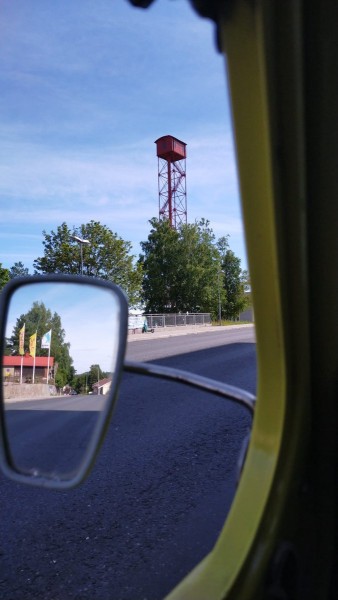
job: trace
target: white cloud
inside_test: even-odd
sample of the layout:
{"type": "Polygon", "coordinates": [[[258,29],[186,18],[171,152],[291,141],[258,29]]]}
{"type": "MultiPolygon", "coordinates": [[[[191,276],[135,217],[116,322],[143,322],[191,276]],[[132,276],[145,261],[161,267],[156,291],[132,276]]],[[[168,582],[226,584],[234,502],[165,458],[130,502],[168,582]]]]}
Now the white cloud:
{"type": "Polygon", "coordinates": [[[4,0],[0,39],[0,84],[3,90],[0,148],[0,200],[2,207],[0,218],[0,240],[1,260],[9,266],[18,260],[30,262],[42,254],[42,229],[50,231],[65,221],[71,227],[97,219],[133,243],[137,254],[139,241],[146,239],[149,231],[148,219],[158,215],[157,161],[154,141],[162,135],[171,134],[188,143],[187,177],[188,221],[207,217],[218,236],[230,233],[235,244],[242,235],[237,182],[225,81],[223,59],[214,51],[212,24],[197,17],[187,3],[158,2],[148,11],[135,10],[126,2],[75,0],[71,3],[65,1],[37,0],[29,7],[17,0],[4,0]],[[12,238],[4,237],[3,232],[9,232],[12,238]]]}

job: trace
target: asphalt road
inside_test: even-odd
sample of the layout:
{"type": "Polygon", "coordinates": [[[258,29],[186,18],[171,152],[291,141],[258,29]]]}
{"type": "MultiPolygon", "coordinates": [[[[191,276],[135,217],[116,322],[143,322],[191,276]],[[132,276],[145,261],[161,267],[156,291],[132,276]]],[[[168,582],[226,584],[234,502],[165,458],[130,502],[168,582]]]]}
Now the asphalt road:
{"type": "MultiPolygon", "coordinates": [[[[42,599],[47,600],[132,600],[161,598],[212,548],[228,511],[235,489],[236,462],[241,445],[250,425],[250,418],[244,409],[232,403],[177,385],[173,385],[149,378],[126,374],[123,379],[119,401],[112,422],[93,472],[84,484],[71,492],[60,492],[24,487],[1,478],[1,559],[0,598],[8,600],[42,599]]],[[[189,370],[255,391],[255,351],[253,329],[248,328],[157,339],[149,338],[128,343],[128,359],[148,360],[189,370]]],[[[53,446],[47,453],[51,462],[54,456],[64,464],[60,457],[73,426],[50,439],[53,446]]],[[[85,420],[91,411],[83,413],[85,420]]],[[[82,422],[78,429],[85,430],[82,422]]]]}
{"type": "Polygon", "coordinates": [[[83,461],[85,451],[91,440],[99,417],[106,402],[105,396],[89,395],[85,396],[73,396],[53,397],[45,399],[6,402],[5,418],[13,459],[19,469],[27,473],[44,474],[60,479],[69,479],[83,461]]]}

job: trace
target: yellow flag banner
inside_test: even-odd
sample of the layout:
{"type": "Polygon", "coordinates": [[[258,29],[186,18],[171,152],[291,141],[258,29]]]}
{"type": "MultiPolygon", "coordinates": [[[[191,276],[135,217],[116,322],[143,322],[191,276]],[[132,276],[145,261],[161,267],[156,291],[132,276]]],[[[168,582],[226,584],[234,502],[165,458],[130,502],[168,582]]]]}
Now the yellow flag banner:
{"type": "Polygon", "coordinates": [[[32,335],[31,335],[29,339],[29,354],[33,357],[35,357],[36,353],[36,341],[37,335],[36,333],[32,335]]]}
{"type": "Polygon", "coordinates": [[[22,328],[19,331],[19,354],[23,356],[24,354],[24,346],[25,328],[25,323],[22,328]]]}

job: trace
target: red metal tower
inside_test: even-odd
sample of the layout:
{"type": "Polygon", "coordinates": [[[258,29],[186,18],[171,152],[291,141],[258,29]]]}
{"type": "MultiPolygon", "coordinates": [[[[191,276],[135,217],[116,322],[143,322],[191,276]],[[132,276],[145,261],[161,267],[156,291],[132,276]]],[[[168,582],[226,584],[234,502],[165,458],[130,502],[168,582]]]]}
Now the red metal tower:
{"type": "Polygon", "coordinates": [[[159,214],[159,219],[168,219],[172,227],[176,229],[182,223],[187,224],[186,174],[186,144],[170,135],[166,135],[156,140],[158,163],[159,214]]]}

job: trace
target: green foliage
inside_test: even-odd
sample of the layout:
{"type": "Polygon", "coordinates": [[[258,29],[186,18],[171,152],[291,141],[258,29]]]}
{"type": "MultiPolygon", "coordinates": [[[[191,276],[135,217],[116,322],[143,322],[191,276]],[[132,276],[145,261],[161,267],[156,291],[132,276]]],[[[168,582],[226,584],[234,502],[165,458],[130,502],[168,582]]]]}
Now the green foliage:
{"type": "Polygon", "coordinates": [[[183,225],[177,230],[172,228],[167,220],[160,221],[155,218],[150,221],[151,230],[147,241],[141,243],[143,253],[140,257],[139,261],[143,269],[143,299],[145,303],[145,311],[149,313],[170,312],[210,312],[213,318],[219,318],[219,309],[225,319],[235,319],[246,306],[243,273],[240,267],[240,259],[229,249],[229,235],[222,237],[216,242],[214,233],[207,220],[203,219],[199,223],[183,225]]]}
{"type": "MultiPolygon", "coordinates": [[[[228,326],[232,326],[234,325],[234,321],[233,319],[229,320],[226,320],[222,318],[220,322],[219,319],[213,320],[211,323],[212,326],[216,327],[223,326],[221,327],[228,326]]],[[[239,323],[243,324],[250,323],[249,321],[242,321],[239,323]]]]}
{"type": "Polygon", "coordinates": [[[88,386],[87,379],[87,375],[89,375],[85,373],[85,374],[78,375],[76,374],[73,379],[71,383],[71,387],[79,394],[85,394],[89,392],[90,390],[88,386]]]}
{"type": "Polygon", "coordinates": [[[10,279],[10,274],[8,269],[2,267],[2,263],[0,263],[0,290],[3,288],[10,279]]]}
{"type": "Polygon", "coordinates": [[[29,269],[25,267],[21,261],[15,263],[14,264],[10,269],[9,273],[10,277],[10,279],[21,276],[25,276],[29,275],[29,269]]]}
{"type": "Polygon", "coordinates": [[[72,382],[72,388],[79,393],[85,394],[93,390],[93,386],[100,380],[109,377],[110,374],[106,372],[103,372],[99,365],[95,364],[90,367],[89,371],[78,375],[74,375],[72,382]]]}
{"type": "Polygon", "coordinates": [[[88,384],[92,390],[94,384],[95,384],[100,380],[105,378],[107,375],[107,373],[103,372],[98,364],[93,364],[95,365],[91,365],[88,375],[88,384]]]}
{"type": "MultiPolygon", "coordinates": [[[[213,312],[217,311],[218,290],[219,253],[214,243],[214,235],[208,221],[204,220],[194,224],[182,225],[179,230],[172,229],[166,220],[160,221],[154,218],[150,222],[152,228],[148,237],[148,241],[140,243],[144,254],[139,257],[144,272],[143,282],[143,297],[146,304],[146,312],[213,312]]],[[[224,291],[220,289],[221,297],[224,301],[224,291]]]]}
{"type": "Polygon", "coordinates": [[[126,293],[132,306],[140,301],[142,273],[140,264],[134,264],[134,258],[131,254],[131,243],[124,240],[106,226],[94,221],[89,222],[71,230],[64,222],[57,228],[56,232],[47,233],[43,230],[44,240],[44,256],[37,258],[34,262],[35,273],[55,273],[80,274],[83,265],[83,275],[109,280],[120,286],[126,293]],[[88,244],[80,244],[71,237],[75,235],[90,242],[88,244]],[[81,250],[82,252],[82,265],[81,262],[81,250]]]}
{"type": "Polygon", "coordinates": [[[222,302],[225,300],[223,291],[218,281],[219,261],[218,253],[214,243],[215,237],[208,221],[202,219],[199,223],[183,225],[180,231],[181,236],[180,259],[181,267],[179,275],[179,309],[183,312],[201,312],[214,313],[218,302],[218,292],[220,293],[222,302]]]}
{"type": "Polygon", "coordinates": [[[0,290],[5,286],[8,281],[16,277],[30,274],[28,268],[25,268],[22,262],[17,262],[9,269],[3,268],[0,262],[0,290]]]}
{"type": "Polygon", "coordinates": [[[229,247],[228,240],[228,236],[222,238],[216,243],[219,250],[221,259],[221,268],[223,279],[223,284],[226,295],[226,301],[222,307],[222,315],[227,319],[236,319],[239,315],[247,306],[247,298],[245,294],[245,282],[248,277],[247,272],[242,271],[240,260],[229,247]]]}
{"type": "Polygon", "coordinates": [[[241,279],[243,287],[243,289],[247,297],[250,298],[251,292],[251,282],[249,273],[247,270],[243,270],[241,273],[241,279]]]}
{"type": "Polygon", "coordinates": [[[65,332],[62,327],[60,316],[56,312],[52,313],[42,302],[34,302],[31,309],[27,313],[23,314],[18,318],[13,330],[12,336],[8,339],[8,343],[6,351],[13,355],[19,354],[19,332],[25,323],[25,331],[24,348],[25,352],[29,352],[29,340],[30,336],[37,332],[37,337],[36,352],[37,356],[48,356],[48,349],[41,349],[41,340],[43,335],[51,329],[52,331],[50,355],[54,357],[54,360],[57,365],[55,380],[56,385],[62,387],[72,379],[74,375],[74,369],[72,365],[73,359],[69,356],[70,344],[65,342],[65,332]]]}
{"type": "Polygon", "coordinates": [[[21,260],[13,265],[10,269],[6,269],[2,267],[0,262],[0,291],[7,284],[10,279],[14,279],[14,277],[20,277],[24,275],[29,275],[29,271],[24,265],[21,260]]]}
{"type": "Polygon", "coordinates": [[[143,297],[146,302],[146,312],[171,312],[177,310],[177,294],[178,284],[177,280],[179,267],[178,268],[179,246],[179,235],[177,231],[169,226],[169,222],[165,220],[159,221],[154,218],[150,222],[152,228],[147,242],[141,242],[141,247],[144,254],[140,256],[139,263],[142,267],[143,271],[143,297]]]}

